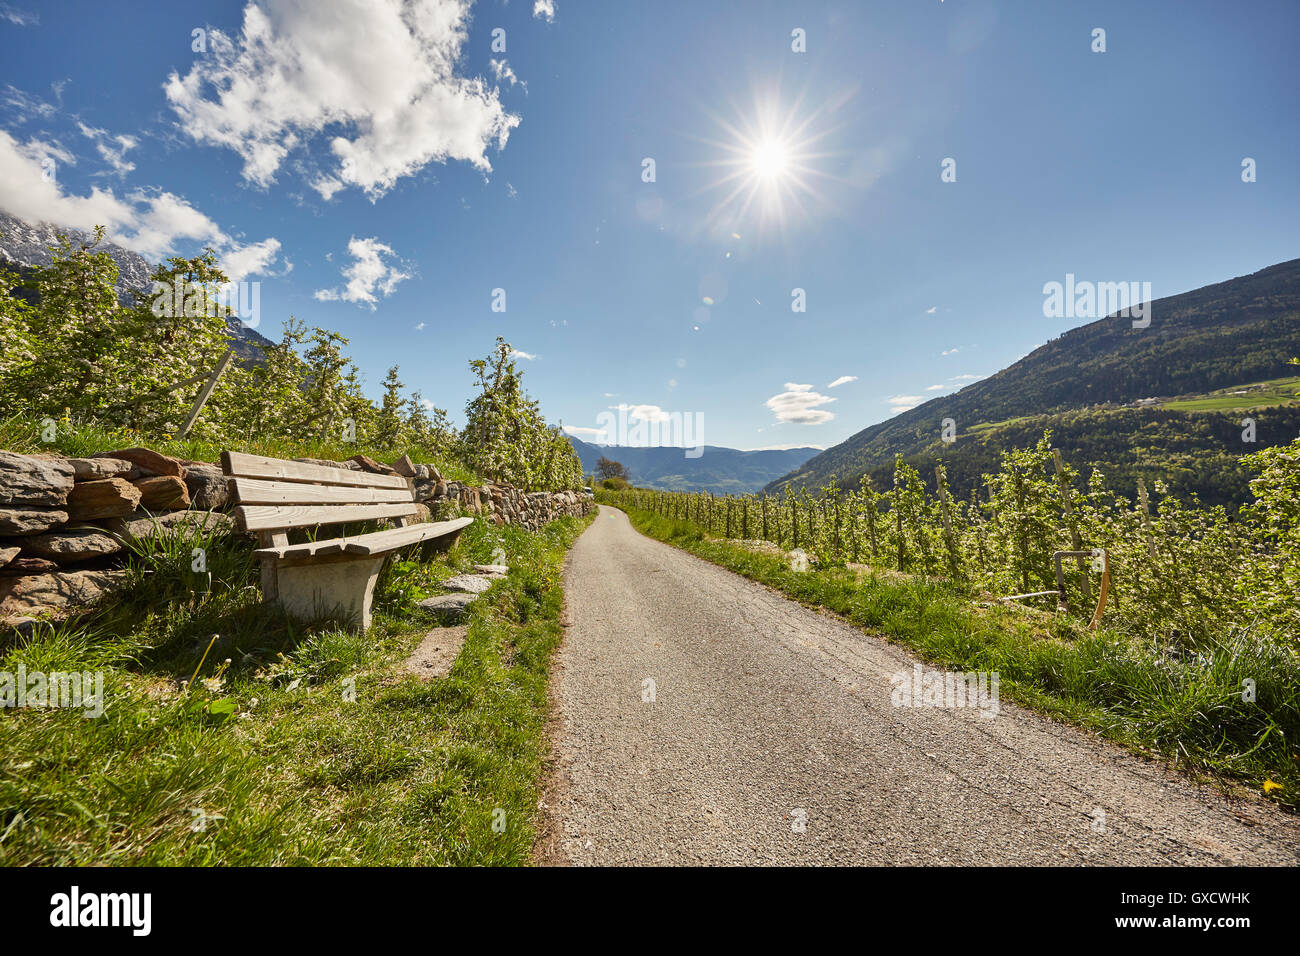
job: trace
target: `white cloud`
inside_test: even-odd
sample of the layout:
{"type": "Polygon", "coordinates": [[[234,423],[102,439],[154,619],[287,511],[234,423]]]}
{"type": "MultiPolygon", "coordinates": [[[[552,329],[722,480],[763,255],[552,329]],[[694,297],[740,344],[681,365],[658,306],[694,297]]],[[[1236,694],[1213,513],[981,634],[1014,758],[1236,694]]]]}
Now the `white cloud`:
{"type": "Polygon", "coordinates": [[[529,361],[536,360],[538,356],[536,354],[512,348],[508,356],[512,358],[517,358],[529,361]]]}
{"type": "Polygon", "coordinates": [[[39,17],[36,13],[16,8],[0,2],[0,19],[3,19],[16,26],[30,26],[39,24],[39,17]]]}
{"type": "Polygon", "coordinates": [[[841,376],[836,379],[827,386],[829,388],[834,388],[844,384],[850,383],[858,380],[858,376],[849,376],[841,376]]]}
{"type": "MultiPolygon", "coordinates": [[[[280,240],[273,238],[269,238],[258,243],[252,243],[236,247],[222,256],[220,262],[222,269],[232,282],[239,282],[249,275],[258,274],[269,274],[270,266],[278,260],[281,247],[280,240]]],[[[287,274],[293,267],[286,259],[281,275],[287,274]]]]}
{"type": "Polygon", "coordinates": [[[599,429],[586,427],[563,425],[562,428],[566,433],[582,437],[587,437],[598,438],[605,437],[607,433],[605,429],[599,429]]]}
{"type": "Polygon", "coordinates": [[[897,414],[915,407],[924,401],[923,396],[903,395],[897,395],[885,400],[891,407],[891,413],[897,414]]]}
{"type": "Polygon", "coordinates": [[[533,10],[533,16],[537,18],[542,18],[549,22],[554,22],[555,18],[555,0],[535,0],[533,10]]]}
{"type": "Polygon", "coordinates": [[[81,132],[94,143],[99,154],[113,169],[121,177],[135,169],[135,164],[124,159],[126,152],[138,146],[138,141],[135,137],[123,134],[111,136],[104,129],[90,127],[83,123],[77,122],[81,132]]]}
{"type": "Polygon", "coordinates": [[[822,424],[834,418],[834,413],[816,407],[836,400],[815,392],[810,384],[785,383],[786,391],[768,399],[765,404],[775,415],[779,422],[798,424],[822,424]]]}
{"type": "Polygon", "coordinates": [[[415,330],[419,331],[425,328],[426,323],[422,321],[415,326],[415,330]]]}
{"type": "Polygon", "coordinates": [[[926,310],[926,314],[935,314],[937,309],[937,305],[926,310]]]}
{"type": "Polygon", "coordinates": [[[344,301],[368,305],[374,312],[378,298],[390,296],[400,282],[411,277],[409,273],[384,261],[385,257],[398,260],[392,248],[373,237],[364,239],[352,237],[348,245],[348,252],[354,261],[340,271],[347,283],[342,291],[335,289],[319,289],[313,295],[319,301],[344,301]]]}
{"type": "Polygon", "coordinates": [[[178,243],[189,241],[214,247],[228,273],[234,280],[264,269],[275,261],[281,245],[274,237],[248,246],[227,235],[215,222],[184,199],[164,190],[136,188],[120,197],[111,190],[93,186],[88,196],[65,194],[58,180],[57,164],[75,165],[75,157],[60,145],[31,139],[22,144],[6,131],[0,129],[0,209],[29,222],[48,222],[60,227],[92,231],[97,225],[105,226],[106,238],[155,262],[178,251],[178,243]]]}
{"type": "Polygon", "coordinates": [[[954,376],[949,380],[954,381],[975,381],[980,380],[985,376],[981,376],[968,373],[954,376]]]}
{"type": "Polygon", "coordinates": [[[951,386],[940,384],[936,384],[927,387],[925,391],[931,391],[944,390],[951,387],[951,386]]]}
{"type": "Polygon", "coordinates": [[[485,173],[491,171],[487,148],[502,148],[521,117],[508,113],[483,79],[455,75],[467,34],[470,0],[339,0],[326,6],[293,0],[264,0],[245,6],[241,32],[232,38],[217,30],[209,31],[209,54],[199,58],[184,77],[172,72],[163,87],[181,128],[195,140],[232,149],[243,158],[245,179],[269,187],[287,156],[329,130],[332,162],[311,184],[326,199],[347,186],[359,187],[373,200],[431,162],[466,161],[485,173]]]}
{"type": "Polygon", "coordinates": [[[941,356],[946,356],[957,353],[961,350],[957,347],[941,352],[941,356]]]}

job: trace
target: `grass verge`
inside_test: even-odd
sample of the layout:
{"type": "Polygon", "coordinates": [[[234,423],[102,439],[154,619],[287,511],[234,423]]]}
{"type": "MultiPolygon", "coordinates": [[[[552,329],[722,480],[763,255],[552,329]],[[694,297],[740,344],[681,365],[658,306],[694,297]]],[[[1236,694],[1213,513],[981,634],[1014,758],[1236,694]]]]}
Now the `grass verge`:
{"type": "Polygon", "coordinates": [[[543,767],[549,660],[562,635],[561,567],[566,549],[591,519],[561,519],[537,533],[474,522],[451,555],[431,557],[412,550],[390,564],[377,590],[374,627],[362,637],[330,625],[298,626],[260,604],[250,546],[237,538],[206,540],[210,576],[188,576],[191,541],[181,534],[133,558],[131,585],[116,604],[87,623],[47,626],[26,637],[0,638],[0,672],[103,672],[103,715],[94,719],[70,708],[0,708],[0,865],[333,865],[526,864],[530,857],[543,767]],[[499,547],[512,570],[473,605],[464,647],[447,677],[426,683],[407,673],[402,663],[430,627],[414,605],[447,576],[487,560],[499,547]],[[186,693],[177,685],[198,671],[186,693]]]}
{"type": "Polygon", "coordinates": [[[624,508],[636,530],[778,590],[807,605],[829,609],[861,627],[894,639],[936,666],[953,670],[999,672],[1003,696],[1052,716],[1084,725],[1119,743],[1153,756],[1170,759],[1190,770],[1240,782],[1293,811],[1300,802],[1300,662],[1293,651],[1243,628],[1195,654],[1158,647],[1140,636],[1087,630],[1064,617],[1026,614],[1003,608],[981,608],[941,581],[839,568],[795,571],[785,553],[766,552],[709,535],[693,523],[633,508],[624,508]]]}

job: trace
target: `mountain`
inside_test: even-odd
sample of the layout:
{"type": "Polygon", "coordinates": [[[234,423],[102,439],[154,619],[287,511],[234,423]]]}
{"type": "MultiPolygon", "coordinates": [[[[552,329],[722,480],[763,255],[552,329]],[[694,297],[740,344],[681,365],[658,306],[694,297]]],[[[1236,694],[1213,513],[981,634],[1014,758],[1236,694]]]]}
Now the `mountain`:
{"type": "MultiPolygon", "coordinates": [[[[89,245],[92,237],[82,230],[64,229],[48,223],[31,223],[0,211],[0,261],[14,269],[25,279],[30,279],[36,268],[48,266],[53,260],[51,248],[57,246],[57,234],[61,232],[80,245],[89,245]]],[[[142,256],[111,242],[103,241],[97,247],[97,251],[107,252],[120,269],[117,287],[120,300],[129,301],[132,289],[150,288],[154,267],[142,256]]],[[[256,345],[271,345],[270,340],[245,325],[237,318],[227,318],[227,325],[237,360],[245,364],[263,362],[264,357],[256,345]]]]}
{"type": "Polygon", "coordinates": [[[1129,494],[1138,476],[1167,478],[1179,494],[1198,494],[1207,503],[1235,504],[1248,499],[1247,474],[1234,462],[1238,455],[1295,438],[1300,419],[1294,408],[1279,407],[1257,414],[1256,444],[1243,443],[1240,412],[1185,410],[1166,400],[1296,375],[1288,360],[1300,354],[1300,262],[1299,258],[1203,288],[1153,301],[1148,328],[1133,328],[1131,318],[1111,316],[1068,331],[997,374],[863,430],[768,485],[770,493],[798,486],[820,487],[835,478],[842,486],[855,486],[864,474],[872,475],[878,488],[888,487],[894,454],[903,453],[932,485],[934,461],[943,460],[957,489],[967,491],[977,483],[980,471],[994,468],[1001,449],[1029,444],[1047,428],[1054,429],[1054,443],[1075,468],[1101,468],[1117,489],[1129,494]],[[944,418],[955,422],[956,442],[939,441],[944,418]]]}
{"type": "Polygon", "coordinates": [[[638,486],[663,490],[690,491],[706,490],[718,494],[742,494],[756,491],[775,478],[799,466],[819,451],[814,448],[744,451],[707,445],[699,458],[685,458],[685,449],[678,447],[640,447],[595,445],[569,436],[587,474],[594,473],[599,458],[606,457],[621,463],[630,471],[633,483],[638,486]]]}

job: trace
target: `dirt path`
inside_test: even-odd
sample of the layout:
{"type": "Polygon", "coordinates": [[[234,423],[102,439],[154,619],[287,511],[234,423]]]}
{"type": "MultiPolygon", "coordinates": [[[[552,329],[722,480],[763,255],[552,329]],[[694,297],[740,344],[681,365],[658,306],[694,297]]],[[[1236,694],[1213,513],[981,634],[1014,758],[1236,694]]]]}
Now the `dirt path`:
{"type": "Polygon", "coordinates": [[[565,578],[571,621],[556,673],[556,761],[545,862],[580,864],[1194,864],[1296,864],[1300,859],[1300,821],[1261,802],[1233,800],[1087,734],[1001,701],[994,716],[974,710],[893,706],[891,675],[913,671],[917,660],[901,649],[695,557],[635,533],[623,513],[606,506],[571,552],[565,578]]]}

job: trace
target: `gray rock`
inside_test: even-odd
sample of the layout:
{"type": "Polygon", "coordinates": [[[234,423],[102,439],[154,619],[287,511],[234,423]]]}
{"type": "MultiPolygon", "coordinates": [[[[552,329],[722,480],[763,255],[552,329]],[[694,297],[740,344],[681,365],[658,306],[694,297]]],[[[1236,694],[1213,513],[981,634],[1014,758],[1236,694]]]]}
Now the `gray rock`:
{"type": "Polygon", "coordinates": [[[116,553],[122,549],[120,541],[102,529],[95,527],[61,528],[22,539],[21,546],[24,553],[63,564],[74,563],[116,553]]]}
{"type": "Polygon", "coordinates": [[[469,606],[477,599],[477,595],[468,593],[456,593],[432,597],[419,602],[418,606],[443,623],[454,623],[464,620],[468,615],[469,606]]]}
{"type": "Polygon", "coordinates": [[[73,486],[75,472],[66,459],[28,456],[0,450],[0,505],[15,503],[22,507],[51,507],[63,505],[73,486]]]}
{"type": "Polygon", "coordinates": [[[475,570],[484,575],[490,576],[501,577],[507,575],[509,570],[509,566],[502,564],[484,564],[480,565],[475,565],[475,570]]]}
{"type": "Polygon", "coordinates": [[[230,502],[229,480],[218,466],[200,462],[184,462],[185,473],[184,480],[194,509],[209,511],[224,509],[230,502]]]}
{"type": "Polygon", "coordinates": [[[441,582],[441,586],[447,590],[463,592],[479,595],[491,588],[492,580],[483,575],[458,575],[441,582]]]}
{"type": "Polygon", "coordinates": [[[67,522],[69,514],[65,507],[31,506],[0,506],[0,534],[11,535],[28,535],[40,533],[54,526],[67,522]]]}

